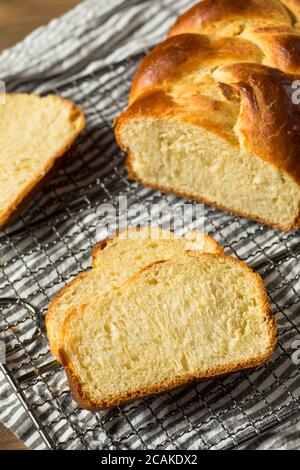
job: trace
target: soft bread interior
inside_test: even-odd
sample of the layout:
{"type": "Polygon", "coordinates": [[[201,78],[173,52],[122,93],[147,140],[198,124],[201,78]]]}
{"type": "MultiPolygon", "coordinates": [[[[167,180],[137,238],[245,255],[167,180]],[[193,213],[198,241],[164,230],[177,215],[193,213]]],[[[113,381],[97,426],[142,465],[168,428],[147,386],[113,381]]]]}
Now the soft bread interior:
{"type": "Polygon", "coordinates": [[[65,322],[62,356],[77,397],[83,406],[94,408],[103,407],[145,394],[160,391],[184,383],[192,378],[207,377],[260,363],[267,359],[273,350],[275,330],[274,321],[270,315],[267,301],[260,278],[249,270],[243,263],[221,255],[203,255],[198,258],[176,260],[155,264],[133,277],[123,287],[112,291],[84,309],[84,315],[72,312],[65,322]]]}
{"type": "Polygon", "coordinates": [[[145,118],[128,120],[120,128],[120,134],[123,145],[130,153],[129,166],[130,173],[146,185],[158,186],[163,189],[188,195],[253,218],[268,222],[289,230],[298,217],[300,204],[300,189],[292,179],[269,163],[253,155],[248,155],[237,146],[215,133],[203,128],[171,120],[145,118]]]}
{"type": "Polygon", "coordinates": [[[115,287],[119,286],[133,274],[145,266],[155,261],[169,259],[188,250],[192,250],[195,254],[202,253],[219,253],[223,251],[212,238],[195,231],[190,233],[184,238],[175,236],[171,232],[152,227],[139,230],[131,229],[126,232],[122,232],[117,236],[108,241],[104,248],[100,245],[94,250],[93,263],[94,270],[81,274],[70,283],[50,304],[46,320],[47,330],[52,354],[56,356],[61,345],[62,326],[66,316],[71,309],[81,309],[84,304],[94,302],[95,298],[115,287]]]}
{"type": "Polygon", "coordinates": [[[192,251],[196,253],[223,253],[222,249],[213,238],[196,230],[188,232],[185,236],[179,236],[170,231],[161,229],[153,226],[149,226],[141,229],[130,229],[121,232],[116,236],[109,240],[103,250],[100,244],[96,247],[93,254],[93,268],[102,268],[107,267],[110,271],[113,265],[118,275],[120,270],[130,271],[130,275],[148,264],[152,263],[157,260],[162,260],[169,259],[184,251],[192,251]],[[120,261],[122,264],[122,268],[118,268],[120,261]]]}
{"type": "Polygon", "coordinates": [[[78,108],[70,102],[52,95],[42,98],[36,95],[16,94],[6,94],[4,104],[0,106],[0,225],[6,221],[7,214],[13,210],[27,194],[45,175],[52,167],[55,159],[62,156],[82,130],[84,125],[84,117],[78,108]]]}

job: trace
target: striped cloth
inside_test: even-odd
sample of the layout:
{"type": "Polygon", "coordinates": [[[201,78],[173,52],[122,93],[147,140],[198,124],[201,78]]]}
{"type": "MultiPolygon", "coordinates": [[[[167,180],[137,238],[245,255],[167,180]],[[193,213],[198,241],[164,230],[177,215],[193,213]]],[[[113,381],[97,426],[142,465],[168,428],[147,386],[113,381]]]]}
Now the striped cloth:
{"type": "MultiPolygon", "coordinates": [[[[196,2],[188,0],[150,0],[90,0],[81,4],[61,18],[52,21],[48,26],[40,28],[32,33],[23,41],[14,47],[0,54],[0,80],[9,80],[11,86],[23,86],[25,90],[28,83],[39,83],[46,79],[52,79],[55,84],[62,82],[69,77],[78,77],[98,70],[105,65],[118,61],[139,52],[163,39],[168,29],[177,15],[196,2]]],[[[43,449],[45,446],[38,434],[33,423],[24,410],[17,396],[13,393],[6,376],[0,375],[0,420],[13,431],[32,449],[43,449]]],[[[294,449],[300,447],[300,425],[296,421],[281,427],[250,444],[249,448],[266,449],[294,449]]]]}

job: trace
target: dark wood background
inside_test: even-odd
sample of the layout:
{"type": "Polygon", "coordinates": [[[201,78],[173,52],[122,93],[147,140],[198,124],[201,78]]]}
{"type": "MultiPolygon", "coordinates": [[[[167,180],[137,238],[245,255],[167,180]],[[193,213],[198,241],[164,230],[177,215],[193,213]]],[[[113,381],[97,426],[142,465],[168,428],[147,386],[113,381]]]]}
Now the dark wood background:
{"type": "Polygon", "coordinates": [[[63,14],[64,13],[81,2],[81,0],[0,0],[0,51],[13,45],[24,38],[30,32],[40,26],[46,24],[52,19],[63,14]]]}
{"type": "MultiPolygon", "coordinates": [[[[13,45],[22,40],[25,36],[38,27],[47,23],[52,19],[61,15],[81,2],[81,0],[0,0],[0,51],[13,45]]],[[[24,445],[16,439],[14,435],[9,432],[0,424],[0,450],[24,449],[24,445]]]]}

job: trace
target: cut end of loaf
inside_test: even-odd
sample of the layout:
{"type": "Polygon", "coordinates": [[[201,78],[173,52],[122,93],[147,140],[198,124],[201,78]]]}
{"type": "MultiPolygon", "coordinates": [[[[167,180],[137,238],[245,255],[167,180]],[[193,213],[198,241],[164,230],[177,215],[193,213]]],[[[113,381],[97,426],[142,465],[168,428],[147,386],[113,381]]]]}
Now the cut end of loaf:
{"type": "Polygon", "coordinates": [[[130,176],[145,185],[203,201],[287,231],[300,227],[300,169],[299,165],[300,143],[299,135],[300,123],[299,106],[293,96],[300,69],[299,26],[300,10],[297,0],[203,0],[178,18],[165,41],[155,47],[142,61],[137,71],[130,94],[129,107],[117,121],[116,134],[122,149],[129,154],[128,167],[130,176]]]}
{"type": "Polygon", "coordinates": [[[244,264],[226,256],[207,254],[195,259],[160,262],[135,275],[122,287],[113,291],[86,308],[83,316],[75,312],[70,313],[64,325],[64,342],[60,351],[62,363],[66,369],[75,398],[83,408],[97,410],[150,394],[162,392],[195,380],[205,379],[261,364],[269,359],[275,346],[276,325],[267,300],[261,279],[244,264]]]}
{"type": "Polygon", "coordinates": [[[130,177],[148,186],[181,195],[211,204],[229,211],[273,226],[286,231],[295,230],[300,224],[300,187],[290,176],[282,172],[272,164],[252,154],[248,154],[237,145],[215,132],[206,128],[179,122],[175,119],[149,118],[121,119],[117,126],[117,136],[122,148],[129,153],[128,166],[130,177]]]}

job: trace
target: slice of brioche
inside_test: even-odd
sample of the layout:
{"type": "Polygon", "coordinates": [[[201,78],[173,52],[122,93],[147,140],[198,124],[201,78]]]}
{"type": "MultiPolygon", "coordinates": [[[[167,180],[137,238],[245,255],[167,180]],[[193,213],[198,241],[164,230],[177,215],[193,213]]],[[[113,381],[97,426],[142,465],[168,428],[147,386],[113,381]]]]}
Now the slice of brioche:
{"type": "Polygon", "coordinates": [[[62,326],[66,316],[70,309],[81,309],[83,304],[95,301],[95,297],[101,295],[114,287],[118,287],[132,275],[143,267],[158,260],[163,260],[171,258],[187,250],[197,253],[219,253],[223,251],[216,242],[208,236],[195,231],[191,232],[184,238],[177,237],[171,232],[152,227],[141,229],[130,229],[100,243],[95,247],[93,255],[93,270],[80,274],[60,292],[50,304],[46,318],[46,326],[52,354],[57,357],[61,344],[62,326]]]}
{"type": "Polygon", "coordinates": [[[74,310],[66,317],[63,329],[63,345],[60,351],[61,361],[66,370],[74,397],[82,408],[97,410],[155,393],[159,393],[195,380],[208,378],[259,365],[270,357],[275,345],[276,327],[274,317],[270,310],[267,298],[261,278],[255,274],[243,263],[225,255],[202,254],[195,258],[187,256],[156,263],[136,274],[121,287],[112,291],[83,307],[82,311],[74,310]]]}
{"type": "Polygon", "coordinates": [[[10,222],[41,188],[61,163],[61,158],[72,145],[84,128],[85,122],[84,116],[80,109],[72,102],[53,95],[42,97],[36,95],[18,94],[5,94],[5,103],[0,105],[0,229],[10,222]]]}

